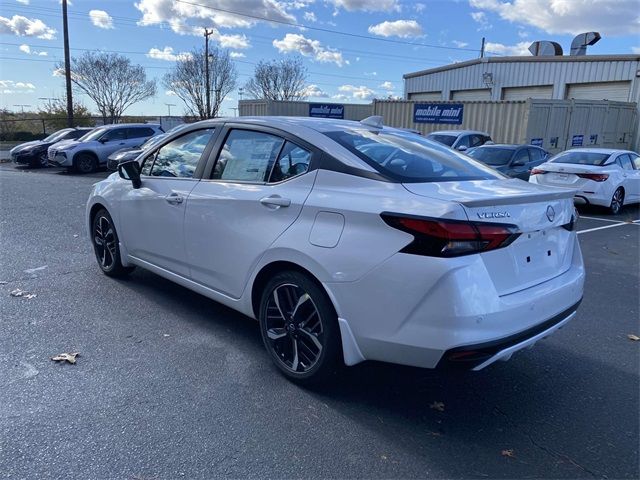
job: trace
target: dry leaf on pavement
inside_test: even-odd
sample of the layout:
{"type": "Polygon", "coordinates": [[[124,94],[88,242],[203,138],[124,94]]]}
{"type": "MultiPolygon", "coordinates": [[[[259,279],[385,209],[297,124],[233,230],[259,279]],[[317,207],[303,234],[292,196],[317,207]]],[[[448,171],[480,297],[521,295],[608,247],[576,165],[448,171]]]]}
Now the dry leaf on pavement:
{"type": "Polygon", "coordinates": [[[71,364],[75,364],[76,362],[76,358],[80,354],[77,352],[73,353],[62,353],[57,355],[53,357],[51,357],[51,360],[56,361],[65,361],[71,364]]]}
{"type": "Polygon", "coordinates": [[[445,408],[445,406],[443,402],[439,402],[435,401],[429,406],[431,409],[435,409],[441,412],[444,412],[445,408]]]}
{"type": "Polygon", "coordinates": [[[640,341],[640,337],[636,335],[632,334],[628,334],[627,336],[630,340],[635,341],[640,341]]]}
{"type": "Polygon", "coordinates": [[[503,456],[512,458],[515,457],[515,454],[513,449],[505,449],[507,450],[502,450],[501,455],[503,456]]]}
{"type": "Polygon", "coordinates": [[[18,288],[16,288],[10,292],[10,295],[14,297],[23,297],[29,299],[36,298],[37,294],[27,292],[29,291],[24,291],[18,288]]]}

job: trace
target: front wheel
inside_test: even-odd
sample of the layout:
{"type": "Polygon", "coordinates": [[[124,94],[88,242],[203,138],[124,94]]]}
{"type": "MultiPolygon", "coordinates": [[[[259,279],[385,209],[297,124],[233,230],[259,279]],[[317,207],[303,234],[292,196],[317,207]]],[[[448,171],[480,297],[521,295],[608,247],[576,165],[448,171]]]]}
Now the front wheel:
{"type": "Polygon", "coordinates": [[[301,384],[316,384],[328,380],[337,369],[341,357],[340,336],[336,313],[325,292],[308,275],[295,271],[287,271],[278,274],[267,284],[262,294],[259,319],[261,332],[264,344],[276,366],[287,378],[301,384]]]}
{"type": "Polygon", "coordinates": [[[79,173],[86,174],[91,173],[97,170],[98,165],[97,160],[93,155],[86,153],[81,153],[77,155],[75,162],[75,168],[79,173]]]}
{"type": "Polygon", "coordinates": [[[610,206],[610,210],[612,214],[617,215],[621,210],[623,206],[624,202],[624,191],[620,186],[613,194],[610,206]]]}
{"type": "Polygon", "coordinates": [[[107,275],[113,277],[122,277],[128,275],[133,269],[133,267],[124,267],[121,262],[118,236],[112,219],[106,209],[101,209],[95,215],[92,222],[92,242],[97,261],[102,271],[107,275]]]}

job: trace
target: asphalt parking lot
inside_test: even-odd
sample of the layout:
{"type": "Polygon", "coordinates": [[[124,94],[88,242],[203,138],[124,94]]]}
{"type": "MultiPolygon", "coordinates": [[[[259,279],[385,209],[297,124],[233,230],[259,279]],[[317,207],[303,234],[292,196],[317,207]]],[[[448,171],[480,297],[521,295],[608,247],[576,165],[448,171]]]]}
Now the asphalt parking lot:
{"type": "Polygon", "coordinates": [[[614,218],[602,211],[582,209],[578,229],[588,273],[584,300],[576,318],[565,328],[534,347],[480,372],[454,374],[370,363],[351,368],[325,390],[305,390],[288,383],[271,365],[254,321],[139,268],[124,282],[105,277],[97,268],[84,226],[84,206],[92,183],[108,175],[104,171],[85,177],[52,170],[29,170],[5,164],[0,167],[0,478],[116,478],[149,479],[238,477],[243,478],[639,478],[639,376],[640,342],[628,339],[627,334],[640,335],[638,320],[640,210],[633,206],[614,218]],[[59,352],[81,352],[76,365],[53,363],[49,358],[59,352]],[[17,288],[36,294],[35,298],[11,297],[8,293],[17,288]]]}

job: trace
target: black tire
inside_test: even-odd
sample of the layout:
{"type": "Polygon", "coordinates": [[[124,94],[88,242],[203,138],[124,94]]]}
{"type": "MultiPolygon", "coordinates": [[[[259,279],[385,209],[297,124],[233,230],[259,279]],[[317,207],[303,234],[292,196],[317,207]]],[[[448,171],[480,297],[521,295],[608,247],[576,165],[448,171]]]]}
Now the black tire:
{"type": "Polygon", "coordinates": [[[614,193],[612,197],[611,203],[609,209],[612,214],[615,215],[619,214],[624,204],[624,191],[622,187],[618,187],[614,193]]]}
{"type": "Polygon", "coordinates": [[[36,157],[31,159],[29,166],[32,168],[43,168],[48,167],[47,153],[45,152],[36,157]]]}
{"type": "Polygon", "coordinates": [[[106,209],[100,209],[94,216],[92,220],[92,243],[98,264],[103,273],[111,277],[124,277],[133,271],[135,267],[124,267],[121,262],[119,246],[119,241],[113,221],[106,209]]]}
{"type": "Polygon", "coordinates": [[[287,378],[299,384],[306,385],[320,384],[331,378],[343,363],[339,328],[336,313],[327,295],[318,284],[307,275],[297,271],[286,271],[277,274],[266,285],[262,293],[259,312],[260,330],[265,347],[276,366],[287,378]],[[276,296],[280,299],[276,303],[276,296]]]}
{"type": "Polygon", "coordinates": [[[93,173],[97,170],[98,164],[97,160],[95,156],[89,153],[79,153],[74,160],[74,166],[76,171],[83,174],[93,173]]]}

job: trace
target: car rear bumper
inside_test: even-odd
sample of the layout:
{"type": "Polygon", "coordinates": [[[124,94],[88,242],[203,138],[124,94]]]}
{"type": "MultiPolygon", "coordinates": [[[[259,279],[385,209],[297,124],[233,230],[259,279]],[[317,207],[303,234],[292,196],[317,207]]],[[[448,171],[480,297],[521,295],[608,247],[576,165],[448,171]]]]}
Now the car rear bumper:
{"type": "MultiPolygon", "coordinates": [[[[575,235],[570,269],[544,282],[510,294],[499,295],[481,259],[477,255],[445,260],[397,253],[357,282],[331,283],[324,284],[335,303],[339,318],[348,325],[349,333],[357,348],[350,349],[360,353],[360,360],[375,360],[427,368],[433,368],[449,363],[448,354],[466,349],[478,351],[478,362],[467,364],[471,368],[482,368],[499,359],[506,359],[516,351],[529,346],[563,326],[573,315],[583,295],[584,267],[578,242],[575,235]]],[[[345,347],[345,362],[349,364],[358,363],[350,360],[345,347]]],[[[341,325],[341,331],[345,332],[346,326],[341,325]]]]}
{"type": "Polygon", "coordinates": [[[560,189],[571,190],[575,191],[574,201],[576,204],[587,205],[610,206],[613,191],[609,191],[610,188],[607,182],[599,182],[589,181],[579,187],[539,182],[534,176],[529,179],[529,182],[545,186],[548,186],[560,189]]]}

